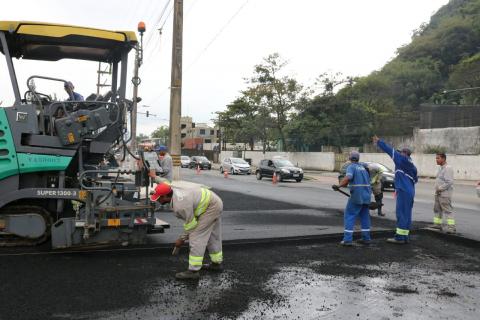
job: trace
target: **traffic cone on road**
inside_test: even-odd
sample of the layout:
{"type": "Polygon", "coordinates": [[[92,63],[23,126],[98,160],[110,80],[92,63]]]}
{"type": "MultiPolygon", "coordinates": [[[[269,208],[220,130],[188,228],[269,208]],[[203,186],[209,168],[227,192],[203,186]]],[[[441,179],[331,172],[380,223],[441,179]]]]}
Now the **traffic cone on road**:
{"type": "Polygon", "coordinates": [[[224,170],[224,178],[228,178],[228,171],[226,170],[224,170]]]}
{"type": "Polygon", "coordinates": [[[197,175],[200,174],[201,170],[200,172],[200,167],[201,166],[197,165],[196,172],[197,175]]]}
{"type": "Polygon", "coordinates": [[[276,172],[274,172],[272,178],[272,184],[277,184],[277,177],[276,172]]]}

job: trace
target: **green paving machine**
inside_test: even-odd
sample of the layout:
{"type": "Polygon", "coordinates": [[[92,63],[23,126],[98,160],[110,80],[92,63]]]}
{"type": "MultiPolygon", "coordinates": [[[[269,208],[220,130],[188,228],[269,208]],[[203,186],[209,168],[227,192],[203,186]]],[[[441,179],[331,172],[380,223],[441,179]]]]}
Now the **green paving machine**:
{"type": "MultiPolygon", "coordinates": [[[[130,156],[142,161],[142,155],[136,156],[127,147],[133,101],[126,99],[128,57],[131,50],[137,50],[136,59],[142,49],[135,32],[123,32],[45,23],[14,21],[0,21],[0,51],[4,55],[15,100],[13,105],[0,107],[0,246],[24,246],[50,242],[53,249],[74,247],[95,246],[102,244],[143,244],[148,233],[163,232],[168,224],[154,217],[154,208],[146,196],[149,184],[146,166],[137,166],[141,169],[122,169],[115,165],[115,155],[122,157],[130,156]],[[32,75],[27,80],[27,90],[21,95],[12,59],[27,60],[58,61],[62,59],[68,59],[107,63],[111,65],[111,90],[103,96],[93,94],[83,101],[75,101],[74,97],[65,101],[58,101],[35,87],[35,81],[47,81],[60,86],[68,86],[68,80],[41,75],[32,75]]],[[[142,36],[145,29],[138,29],[142,36]]],[[[66,77],[75,76],[67,73],[66,77]]]]}

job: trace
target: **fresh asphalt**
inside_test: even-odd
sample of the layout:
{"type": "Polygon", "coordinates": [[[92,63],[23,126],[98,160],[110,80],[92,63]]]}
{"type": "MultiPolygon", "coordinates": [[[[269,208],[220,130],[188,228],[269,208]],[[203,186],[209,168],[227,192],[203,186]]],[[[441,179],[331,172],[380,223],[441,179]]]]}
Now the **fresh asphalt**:
{"type": "MultiPolygon", "coordinates": [[[[174,280],[173,274],[186,268],[188,256],[186,248],[176,257],[171,256],[171,244],[181,231],[181,223],[169,212],[157,212],[158,216],[170,222],[173,227],[164,233],[149,237],[150,247],[85,252],[22,254],[0,253],[0,319],[263,319],[477,319],[480,299],[480,252],[476,242],[459,243],[421,230],[413,232],[411,245],[405,247],[385,245],[384,236],[394,229],[393,198],[388,192],[386,203],[387,218],[373,217],[372,223],[376,231],[371,247],[342,248],[338,246],[343,228],[342,212],[347,198],[330,190],[331,181],[314,180],[274,184],[268,179],[257,181],[254,176],[230,176],[226,179],[218,171],[202,171],[198,175],[194,170],[182,169],[182,179],[211,186],[224,200],[223,224],[225,271],[219,274],[202,273],[200,282],[184,283],[174,280]],[[282,242],[263,239],[300,238],[300,240],[282,242]]],[[[415,228],[422,228],[431,217],[431,205],[426,184],[415,204],[415,228]]],[[[458,211],[459,229],[463,233],[469,230],[468,217],[476,217],[469,223],[473,231],[479,223],[474,210],[475,203],[466,201],[458,211]]]]}
{"type": "MultiPolygon", "coordinates": [[[[267,199],[286,202],[310,208],[316,209],[321,212],[332,211],[343,212],[347,200],[345,196],[331,189],[331,185],[338,182],[335,176],[320,177],[310,180],[305,180],[300,183],[290,181],[273,184],[271,178],[256,179],[255,175],[229,175],[227,179],[218,170],[202,170],[199,175],[195,170],[181,169],[181,178],[190,181],[210,186],[218,190],[226,190],[267,199]]],[[[477,198],[474,184],[456,184],[453,199],[453,205],[459,234],[468,238],[480,240],[480,198],[477,198]]],[[[416,185],[416,194],[413,212],[413,220],[424,225],[432,223],[433,215],[433,180],[423,180],[416,185]]],[[[393,190],[387,190],[384,194],[384,210],[386,217],[380,219],[395,221],[395,202],[393,190]]],[[[374,221],[373,227],[377,227],[374,221]]]]}

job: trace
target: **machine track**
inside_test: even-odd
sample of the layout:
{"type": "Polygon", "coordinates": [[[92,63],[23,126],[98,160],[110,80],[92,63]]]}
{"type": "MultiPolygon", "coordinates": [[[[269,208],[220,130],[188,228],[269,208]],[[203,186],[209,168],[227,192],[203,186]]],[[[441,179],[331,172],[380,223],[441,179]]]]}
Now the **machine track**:
{"type": "Polygon", "coordinates": [[[38,245],[46,241],[50,236],[50,232],[52,223],[52,219],[50,213],[45,209],[39,206],[25,205],[12,205],[0,209],[0,218],[3,216],[12,214],[17,215],[21,214],[34,213],[41,215],[44,219],[46,224],[46,232],[41,236],[33,239],[21,237],[14,235],[0,232],[0,247],[32,246],[38,245]]]}

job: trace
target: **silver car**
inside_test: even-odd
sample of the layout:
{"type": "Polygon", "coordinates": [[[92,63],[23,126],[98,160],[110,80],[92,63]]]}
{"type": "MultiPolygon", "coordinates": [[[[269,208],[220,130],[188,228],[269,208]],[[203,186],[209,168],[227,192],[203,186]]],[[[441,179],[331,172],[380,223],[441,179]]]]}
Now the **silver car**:
{"type": "Polygon", "coordinates": [[[190,164],[191,160],[192,159],[188,156],[181,156],[181,167],[184,168],[188,168],[190,164]]]}
{"type": "Polygon", "coordinates": [[[220,172],[223,174],[225,170],[231,174],[246,174],[250,175],[251,173],[251,168],[249,164],[244,160],[240,158],[228,157],[223,160],[220,167],[220,172]]]}

